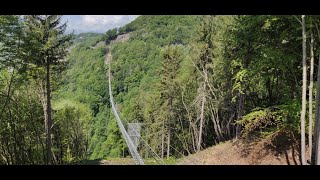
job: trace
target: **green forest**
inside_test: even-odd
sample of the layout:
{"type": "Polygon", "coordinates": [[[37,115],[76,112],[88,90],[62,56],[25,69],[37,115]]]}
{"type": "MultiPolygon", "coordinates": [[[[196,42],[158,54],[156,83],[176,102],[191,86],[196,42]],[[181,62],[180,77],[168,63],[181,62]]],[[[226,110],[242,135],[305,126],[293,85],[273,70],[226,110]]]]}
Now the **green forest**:
{"type": "MultiPolygon", "coordinates": [[[[166,164],[183,164],[185,158],[195,164],[202,162],[200,152],[209,156],[209,150],[213,151],[230,143],[232,147],[257,159],[263,159],[265,151],[269,153],[270,164],[277,164],[276,156],[283,157],[284,164],[290,164],[291,159],[298,165],[320,164],[320,80],[320,34],[319,29],[320,17],[308,15],[150,15],[142,15],[122,27],[106,30],[105,33],[66,33],[67,23],[63,23],[60,15],[0,15],[0,165],[14,165],[41,164],[45,165],[82,164],[97,160],[132,159],[132,155],[112,111],[109,94],[108,71],[112,80],[112,93],[117,110],[126,129],[128,123],[141,123],[141,137],[137,151],[146,164],[158,164],[152,158],[157,157],[166,164]]],[[[238,158],[245,158],[250,156],[243,155],[238,158]]],[[[255,162],[248,164],[265,164],[255,162]]]]}

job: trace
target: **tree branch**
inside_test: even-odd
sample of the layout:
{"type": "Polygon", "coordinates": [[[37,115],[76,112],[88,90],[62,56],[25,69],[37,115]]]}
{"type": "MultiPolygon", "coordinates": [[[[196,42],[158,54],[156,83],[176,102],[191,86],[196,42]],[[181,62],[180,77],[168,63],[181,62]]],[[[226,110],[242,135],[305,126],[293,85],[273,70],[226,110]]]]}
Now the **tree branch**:
{"type": "Polygon", "coordinates": [[[295,15],[292,16],[295,17],[298,22],[302,25],[302,21],[300,21],[298,17],[295,15]]]}

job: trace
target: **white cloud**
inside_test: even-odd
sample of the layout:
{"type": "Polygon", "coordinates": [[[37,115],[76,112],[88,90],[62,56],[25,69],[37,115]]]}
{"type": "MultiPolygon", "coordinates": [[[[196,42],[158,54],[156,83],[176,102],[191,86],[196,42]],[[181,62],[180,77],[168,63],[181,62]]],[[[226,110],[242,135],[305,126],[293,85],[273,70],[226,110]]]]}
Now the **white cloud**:
{"type": "Polygon", "coordinates": [[[91,25],[109,25],[111,24],[116,25],[121,23],[121,20],[125,19],[125,16],[120,16],[114,15],[116,16],[108,15],[103,16],[99,15],[84,15],[83,18],[83,20],[85,24],[90,26],[91,25]]]}
{"type": "Polygon", "coordinates": [[[135,19],[139,15],[81,15],[79,16],[67,16],[64,18],[68,20],[68,31],[73,31],[74,29],[75,33],[87,32],[96,32],[103,33],[110,29],[117,27],[120,27],[130,22],[135,19]]]}

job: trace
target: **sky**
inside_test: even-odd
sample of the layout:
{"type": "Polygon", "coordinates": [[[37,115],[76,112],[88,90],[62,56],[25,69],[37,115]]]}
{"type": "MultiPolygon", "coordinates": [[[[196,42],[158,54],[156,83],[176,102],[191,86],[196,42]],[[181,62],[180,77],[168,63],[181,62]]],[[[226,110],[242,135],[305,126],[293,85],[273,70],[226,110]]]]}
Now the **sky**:
{"type": "Polygon", "coordinates": [[[108,30],[116,27],[120,27],[134,20],[139,15],[66,15],[62,17],[62,22],[67,22],[68,20],[66,33],[70,33],[74,30],[75,34],[78,34],[84,32],[89,32],[104,33],[108,30]]]}

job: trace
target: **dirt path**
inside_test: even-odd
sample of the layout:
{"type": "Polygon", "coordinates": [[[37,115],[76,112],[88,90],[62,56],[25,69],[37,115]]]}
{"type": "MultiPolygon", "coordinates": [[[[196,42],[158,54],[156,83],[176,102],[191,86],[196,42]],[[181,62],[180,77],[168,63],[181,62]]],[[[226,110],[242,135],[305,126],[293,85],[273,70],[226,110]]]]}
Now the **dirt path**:
{"type": "Polygon", "coordinates": [[[101,160],[102,159],[98,160],[90,160],[85,163],[85,165],[134,165],[134,162],[132,158],[113,158],[115,159],[101,160]]]}
{"type": "Polygon", "coordinates": [[[112,56],[110,50],[106,55],[105,61],[105,65],[108,65],[111,60],[112,56]]]}

